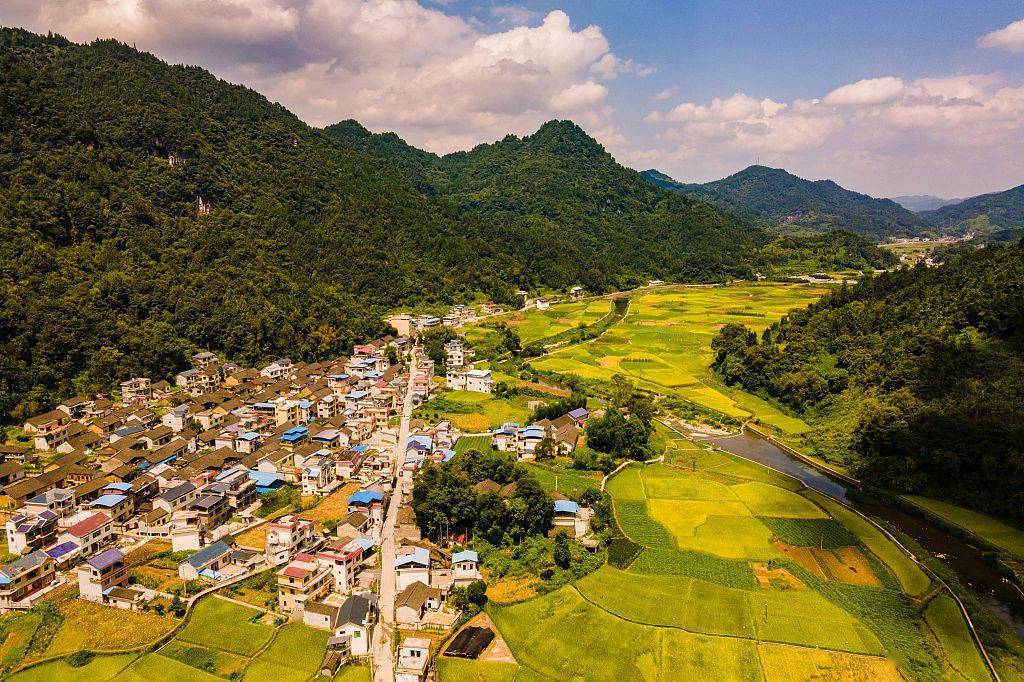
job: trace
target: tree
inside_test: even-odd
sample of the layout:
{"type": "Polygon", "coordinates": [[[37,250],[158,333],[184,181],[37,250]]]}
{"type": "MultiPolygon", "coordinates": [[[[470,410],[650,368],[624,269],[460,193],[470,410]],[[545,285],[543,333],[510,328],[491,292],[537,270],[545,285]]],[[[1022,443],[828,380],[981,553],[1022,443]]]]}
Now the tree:
{"type": "Polygon", "coordinates": [[[169,609],[172,614],[178,617],[184,616],[185,610],[185,603],[178,594],[174,594],[171,602],[169,606],[169,609]]]}
{"type": "Polygon", "coordinates": [[[554,438],[546,435],[535,447],[535,456],[537,460],[552,459],[558,454],[558,445],[554,438]]]}
{"type": "Polygon", "coordinates": [[[475,605],[482,608],[487,603],[488,599],[486,592],[487,586],[483,580],[477,580],[466,586],[466,594],[467,602],[475,605]]]}
{"type": "Polygon", "coordinates": [[[553,560],[556,565],[564,569],[568,568],[571,563],[571,554],[569,546],[569,539],[564,529],[558,532],[554,539],[553,560]]]}

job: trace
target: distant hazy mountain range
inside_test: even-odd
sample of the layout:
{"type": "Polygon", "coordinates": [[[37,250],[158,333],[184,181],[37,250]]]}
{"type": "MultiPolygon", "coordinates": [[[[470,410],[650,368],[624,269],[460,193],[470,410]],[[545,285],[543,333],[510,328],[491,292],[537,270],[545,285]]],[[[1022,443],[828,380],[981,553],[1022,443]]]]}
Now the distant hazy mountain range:
{"type": "Polygon", "coordinates": [[[760,219],[772,230],[785,233],[808,233],[847,230],[877,242],[901,237],[976,234],[984,241],[1009,241],[1015,239],[1024,224],[1024,185],[1004,191],[966,199],[945,199],[930,195],[901,196],[890,199],[875,198],[843,188],[831,180],[809,181],[780,169],[754,165],[723,179],[706,183],[682,183],[659,171],[652,169],[641,173],[649,182],[663,188],[707,201],[725,210],[750,219],[760,219]]]}
{"type": "Polygon", "coordinates": [[[912,212],[919,213],[936,209],[963,201],[963,199],[957,198],[948,199],[939,197],[932,195],[905,195],[901,196],[891,197],[892,201],[896,202],[912,212]]]}

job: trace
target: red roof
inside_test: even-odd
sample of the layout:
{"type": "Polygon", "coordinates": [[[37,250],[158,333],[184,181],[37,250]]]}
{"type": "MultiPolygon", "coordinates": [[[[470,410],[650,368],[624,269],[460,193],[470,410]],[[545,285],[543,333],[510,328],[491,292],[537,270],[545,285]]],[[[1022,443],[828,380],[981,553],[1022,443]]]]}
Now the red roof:
{"type": "Polygon", "coordinates": [[[310,572],[305,569],[295,566],[290,565],[283,570],[283,575],[294,578],[303,578],[310,572]]]}
{"type": "Polygon", "coordinates": [[[295,561],[311,562],[315,561],[315,556],[312,554],[304,552],[298,552],[295,558],[295,561]]]}
{"type": "Polygon", "coordinates": [[[97,511],[96,513],[68,528],[67,532],[79,538],[85,536],[98,529],[111,520],[107,515],[97,511]]]}

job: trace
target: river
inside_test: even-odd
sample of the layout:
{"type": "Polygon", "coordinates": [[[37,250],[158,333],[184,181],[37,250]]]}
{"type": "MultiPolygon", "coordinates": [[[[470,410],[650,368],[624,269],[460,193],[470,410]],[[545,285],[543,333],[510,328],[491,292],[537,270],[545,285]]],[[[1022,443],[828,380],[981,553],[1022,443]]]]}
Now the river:
{"type": "Polygon", "coordinates": [[[861,492],[851,496],[849,485],[794,457],[767,441],[745,432],[738,435],[716,437],[704,439],[721,449],[757,462],[798,479],[808,487],[844,502],[866,515],[884,520],[915,541],[931,554],[954,571],[961,581],[983,604],[1024,638],[1024,595],[984,560],[983,551],[960,538],[930,523],[922,517],[866,497],[861,492]]]}

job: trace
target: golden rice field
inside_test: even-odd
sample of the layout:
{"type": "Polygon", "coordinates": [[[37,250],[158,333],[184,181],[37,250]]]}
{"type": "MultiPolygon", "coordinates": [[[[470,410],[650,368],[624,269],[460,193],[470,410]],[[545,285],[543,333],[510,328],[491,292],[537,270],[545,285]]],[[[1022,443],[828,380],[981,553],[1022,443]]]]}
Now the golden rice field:
{"type": "MultiPolygon", "coordinates": [[[[882,536],[802,489],[798,482],[727,453],[683,450],[670,440],[668,464],[630,466],[608,481],[616,518],[625,536],[646,547],[631,565],[617,568],[608,565],[570,585],[545,595],[510,605],[491,604],[489,612],[520,666],[516,679],[658,680],[713,679],[778,681],[800,679],[830,680],[979,679],[985,668],[959,613],[940,597],[922,605],[913,595],[927,593],[928,578],[882,536]],[[782,550],[813,539],[814,545],[800,548],[821,562],[820,574],[809,571],[782,550]]],[[[493,672],[462,663],[459,674],[484,679],[493,672]]]]}
{"type": "Polygon", "coordinates": [[[713,357],[711,341],[720,328],[730,322],[742,323],[758,333],[794,308],[806,306],[828,291],[826,287],[775,283],[741,283],[733,285],[714,287],[666,287],[634,295],[625,318],[596,341],[562,349],[531,363],[536,369],[577,374],[585,378],[609,380],[616,374],[627,375],[640,387],[685,399],[738,419],[754,418],[787,434],[800,434],[808,429],[807,424],[757,397],[721,384],[709,370],[713,357]]]}

